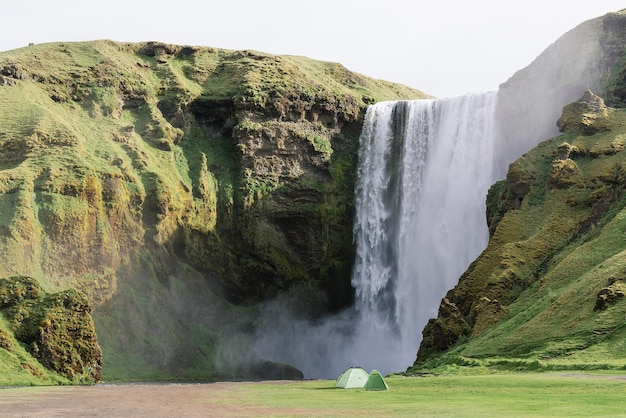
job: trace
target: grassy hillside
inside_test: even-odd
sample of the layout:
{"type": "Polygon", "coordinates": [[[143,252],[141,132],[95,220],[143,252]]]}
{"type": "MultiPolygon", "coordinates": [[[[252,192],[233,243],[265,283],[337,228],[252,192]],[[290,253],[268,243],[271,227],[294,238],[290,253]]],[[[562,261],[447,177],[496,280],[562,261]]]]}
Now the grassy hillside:
{"type": "Polygon", "coordinates": [[[626,178],[625,173],[626,109],[606,108],[599,97],[586,93],[582,99],[565,107],[559,125],[564,134],[544,142],[511,165],[506,179],[492,186],[487,201],[491,236],[488,247],[472,265],[442,302],[438,318],[431,321],[424,331],[424,338],[413,370],[451,370],[463,366],[542,370],[581,369],[626,369],[626,260],[626,178]]]}
{"type": "Polygon", "coordinates": [[[519,71],[501,86],[498,95],[498,144],[508,152],[501,155],[519,156],[521,150],[534,148],[509,165],[506,179],[493,185],[487,197],[487,215],[490,237],[488,246],[441,301],[437,318],[431,320],[425,328],[413,371],[450,370],[465,366],[533,369],[624,368],[626,363],[621,342],[626,315],[624,297],[625,267],[621,261],[626,242],[622,237],[626,186],[623,148],[626,135],[626,115],[623,110],[626,79],[624,54],[626,42],[626,9],[583,23],[560,38],[527,67],[519,71]],[[556,123],[561,135],[540,143],[540,139],[552,135],[556,123]],[[592,93],[589,89],[601,95],[606,101],[592,93]]]}
{"type": "MultiPolygon", "coordinates": [[[[426,97],[419,91],[352,73],[339,64],[314,61],[306,58],[153,43],[131,44],[98,41],[36,45],[0,54],[0,278],[18,274],[33,276],[47,293],[74,288],[85,294],[94,308],[94,320],[104,355],[104,379],[203,378],[238,375],[237,360],[217,361],[218,356],[234,356],[229,347],[237,344],[233,329],[254,329],[255,303],[301,286],[303,295],[345,289],[323,306],[305,301],[316,312],[349,304],[349,272],[352,259],[351,226],[351,202],[356,145],[366,104],[381,100],[426,97]]],[[[1,349],[0,364],[8,357],[1,349]]]]}

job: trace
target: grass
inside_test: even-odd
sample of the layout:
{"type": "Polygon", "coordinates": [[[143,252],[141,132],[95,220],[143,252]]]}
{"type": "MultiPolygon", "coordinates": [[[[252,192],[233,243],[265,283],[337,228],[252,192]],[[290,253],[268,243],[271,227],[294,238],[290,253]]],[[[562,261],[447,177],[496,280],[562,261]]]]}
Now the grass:
{"type": "Polygon", "coordinates": [[[610,109],[597,119],[601,130],[593,135],[584,135],[575,130],[544,142],[516,161],[509,170],[508,181],[516,185],[527,183],[530,187],[521,201],[512,206],[502,183],[491,193],[499,193],[499,201],[490,197],[490,211],[495,214],[506,204],[506,211],[493,231],[489,245],[447,297],[464,313],[466,321],[473,327],[472,331],[449,346],[443,353],[417,365],[416,371],[436,370],[441,372],[467,365],[493,366],[496,361],[499,369],[548,371],[552,370],[601,369],[624,370],[626,353],[622,339],[626,333],[626,301],[621,293],[601,308],[597,308],[602,293],[621,289],[626,278],[626,242],[623,237],[626,226],[626,197],[623,178],[623,140],[626,127],[626,112],[622,109],[610,109]],[[571,157],[581,175],[574,184],[551,184],[556,151],[564,140],[578,149],[571,157]],[[496,306],[500,308],[495,313],[484,306],[496,306]],[[491,305],[481,304],[481,300],[492,301],[491,305]]]}
{"type": "Polygon", "coordinates": [[[228,384],[226,390],[212,391],[211,386],[207,386],[206,397],[197,400],[207,404],[208,410],[219,411],[234,407],[239,411],[254,411],[255,415],[270,416],[375,416],[468,417],[505,416],[509,417],[568,416],[626,416],[624,394],[626,382],[622,376],[573,374],[569,375],[545,374],[499,374],[497,375],[426,377],[420,378],[398,377],[388,377],[386,381],[390,387],[388,391],[366,391],[362,389],[334,389],[334,381],[275,382],[247,382],[228,384]]]}
{"type": "Polygon", "coordinates": [[[239,405],[260,405],[287,410],[297,410],[297,415],[366,416],[424,416],[453,417],[518,416],[626,416],[626,412],[620,406],[626,402],[623,397],[626,381],[606,375],[507,374],[500,375],[427,377],[422,378],[390,377],[386,379],[390,389],[383,392],[369,392],[361,389],[349,390],[334,389],[334,381],[314,381],[298,383],[267,383],[263,384],[247,383],[237,384],[229,396],[220,398],[219,403],[235,403],[239,405]]]}
{"type": "Polygon", "coordinates": [[[206,409],[207,414],[217,416],[340,416],[363,417],[380,416],[391,417],[521,417],[626,416],[624,394],[626,387],[626,376],[596,373],[592,374],[572,373],[566,374],[516,373],[466,376],[387,377],[388,391],[366,391],[362,389],[334,389],[334,381],[322,380],[295,382],[277,381],[271,382],[229,382],[199,385],[178,384],[174,389],[177,396],[183,396],[185,400],[171,399],[168,390],[159,385],[98,386],[87,388],[27,388],[0,390],[0,410],[19,410],[19,403],[28,401],[30,412],[50,412],[49,402],[56,405],[61,401],[68,405],[62,409],[68,413],[84,410],[85,405],[102,402],[103,393],[123,393],[123,402],[106,405],[107,414],[132,410],[133,414],[170,410],[173,404],[181,404],[177,414],[183,416],[190,410],[206,409]],[[142,393],[143,399],[132,398],[135,390],[142,393]]]}
{"type": "MultiPolygon", "coordinates": [[[[222,317],[231,313],[231,307],[211,292],[208,285],[188,278],[186,271],[197,269],[238,290],[245,285],[249,294],[265,279],[275,288],[285,286],[309,274],[287,245],[266,245],[264,259],[256,263],[246,238],[274,215],[271,196],[286,188],[284,180],[245,171],[237,132],[270,142],[277,131],[316,159],[314,174],[298,173],[289,186],[324,194],[319,210],[309,204],[293,205],[295,214],[323,216],[325,230],[318,234],[326,241],[324,258],[340,259],[344,242],[335,235],[335,226],[349,223],[350,206],[343,197],[352,193],[350,172],[356,162],[334,144],[343,122],[357,126],[367,104],[380,100],[426,97],[421,91],[355,74],[336,63],[319,62],[302,57],[282,57],[250,51],[235,51],[145,43],[125,44],[105,41],[42,44],[0,53],[0,68],[8,66],[20,74],[11,84],[0,88],[0,277],[19,273],[34,276],[48,292],[75,287],[89,295],[105,358],[105,376],[118,379],[208,379],[217,374],[212,363],[215,339],[233,334],[222,317]],[[196,294],[208,295],[195,303],[207,311],[204,315],[191,311],[189,300],[196,294]],[[254,206],[260,222],[248,222],[247,202],[254,206]],[[173,302],[177,280],[186,298],[173,302]],[[307,121],[290,121],[291,113],[307,115],[307,121]],[[286,112],[284,123],[276,120],[280,112],[286,112]],[[326,181],[327,169],[333,181],[326,181]]],[[[332,270],[327,281],[349,280],[349,272],[334,272],[324,260],[321,269],[332,270]]],[[[276,228],[260,228],[261,232],[282,236],[276,228]]],[[[262,242],[264,235],[250,237],[251,243],[262,242]]],[[[355,142],[359,137],[352,137],[338,142],[355,142]]]]}

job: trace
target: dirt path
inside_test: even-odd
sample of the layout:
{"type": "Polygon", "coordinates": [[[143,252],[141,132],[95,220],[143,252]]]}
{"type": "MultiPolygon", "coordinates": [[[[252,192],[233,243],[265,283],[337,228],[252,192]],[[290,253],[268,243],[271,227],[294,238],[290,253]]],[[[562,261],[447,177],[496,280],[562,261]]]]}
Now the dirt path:
{"type": "Polygon", "coordinates": [[[297,410],[278,409],[260,406],[240,405],[225,401],[226,392],[230,392],[237,383],[224,382],[219,383],[187,384],[135,384],[111,385],[105,384],[87,387],[66,386],[62,387],[36,387],[0,389],[0,417],[147,417],[151,418],[170,417],[219,417],[238,416],[299,415],[297,410]]]}

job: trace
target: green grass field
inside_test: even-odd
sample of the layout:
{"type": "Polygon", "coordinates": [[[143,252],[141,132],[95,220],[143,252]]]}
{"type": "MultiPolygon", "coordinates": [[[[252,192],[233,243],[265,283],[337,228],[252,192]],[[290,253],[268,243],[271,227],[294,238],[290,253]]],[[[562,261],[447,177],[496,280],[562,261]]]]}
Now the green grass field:
{"type": "Polygon", "coordinates": [[[245,383],[236,386],[227,398],[222,398],[219,402],[236,402],[242,404],[253,404],[282,409],[296,408],[305,415],[370,416],[449,416],[457,417],[518,416],[626,416],[626,377],[613,375],[567,374],[499,374],[497,375],[430,377],[413,378],[403,377],[390,377],[386,379],[390,389],[382,392],[367,391],[359,389],[334,389],[334,381],[310,381],[299,383],[269,383],[265,384],[245,383]]]}
{"type": "Polygon", "coordinates": [[[295,382],[280,381],[260,382],[226,382],[195,384],[181,384],[177,383],[39,387],[0,389],[0,416],[56,416],[60,412],[64,416],[207,416],[258,416],[291,417],[295,416],[370,417],[609,417],[626,416],[626,376],[603,374],[577,374],[518,373],[508,374],[430,376],[413,378],[396,376],[387,378],[389,391],[366,391],[362,389],[334,389],[334,381],[322,380],[295,382]]]}

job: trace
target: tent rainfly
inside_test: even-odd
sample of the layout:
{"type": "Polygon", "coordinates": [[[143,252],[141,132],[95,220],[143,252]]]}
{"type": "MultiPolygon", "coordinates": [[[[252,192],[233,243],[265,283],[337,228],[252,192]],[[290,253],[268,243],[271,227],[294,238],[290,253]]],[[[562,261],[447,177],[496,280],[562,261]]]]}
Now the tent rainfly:
{"type": "Polygon", "coordinates": [[[352,388],[363,388],[368,380],[368,374],[366,370],[360,367],[351,367],[346,370],[337,378],[335,387],[347,389],[352,388]]]}
{"type": "Polygon", "coordinates": [[[388,387],[380,372],[376,370],[372,370],[370,373],[364,386],[366,390],[387,390],[388,387]]]}

